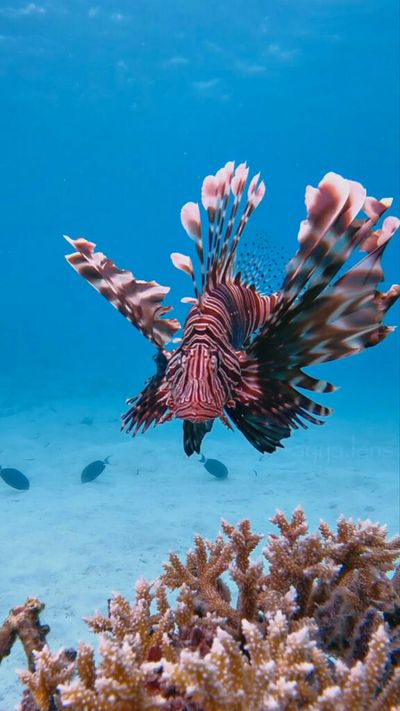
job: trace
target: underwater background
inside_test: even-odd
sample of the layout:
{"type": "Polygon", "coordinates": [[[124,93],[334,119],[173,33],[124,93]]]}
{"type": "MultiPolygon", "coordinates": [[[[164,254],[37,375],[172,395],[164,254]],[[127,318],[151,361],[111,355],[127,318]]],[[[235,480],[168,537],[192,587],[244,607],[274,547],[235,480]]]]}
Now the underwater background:
{"type": "MultiPolygon", "coordinates": [[[[63,256],[71,250],[61,235],[84,236],[140,279],[153,279],[172,288],[165,302],[174,306],[173,314],[183,322],[187,309],[179,299],[189,294],[187,278],[174,270],[168,254],[189,248],[178,214],[185,201],[199,199],[202,178],[231,160],[247,161],[253,173],[260,170],[268,188],[266,197],[249,224],[249,233],[269,239],[272,262],[275,247],[290,258],[296,250],[298,225],[305,215],[304,190],[331,170],[364,183],[370,196],[395,198],[391,214],[399,214],[399,159],[398,4],[395,0],[301,0],[221,2],[142,0],[90,2],[0,2],[0,154],[1,158],[0,321],[0,466],[20,468],[30,480],[31,490],[19,493],[0,481],[0,619],[30,594],[44,600],[54,647],[71,645],[89,635],[81,618],[101,607],[114,588],[129,596],[137,577],[156,577],[169,550],[186,551],[195,532],[214,537],[222,517],[234,522],[248,516],[261,531],[277,507],[289,514],[297,504],[303,505],[313,527],[321,517],[332,523],[341,514],[381,521],[395,534],[399,517],[399,332],[358,356],[310,370],[342,387],[338,392],[320,399],[336,409],[324,426],[294,433],[281,452],[261,457],[238,432],[229,432],[218,424],[204,442],[204,455],[224,461],[230,473],[225,481],[213,478],[195,456],[188,460],[183,453],[181,423],[166,424],[132,440],[118,430],[125,399],[137,393],[154,370],[153,347],[68,267],[63,256]],[[82,487],[79,473],[93,460],[108,457],[111,463],[96,481],[82,487]]],[[[25,662],[14,653],[0,668],[0,711],[10,711],[21,693],[13,670],[25,662]]],[[[383,259],[386,287],[399,280],[400,242],[395,237],[383,259]]],[[[397,304],[385,318],[388,325],[399,324],[400,309],[397,304]]]]}

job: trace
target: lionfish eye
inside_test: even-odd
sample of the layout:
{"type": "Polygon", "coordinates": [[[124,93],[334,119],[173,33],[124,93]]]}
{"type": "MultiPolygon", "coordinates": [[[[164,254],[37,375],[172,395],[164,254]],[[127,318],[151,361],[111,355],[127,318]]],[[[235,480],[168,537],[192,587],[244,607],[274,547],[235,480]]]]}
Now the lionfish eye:
{"type": "Polygon", "coordinates": [[[216,354],[212,354],[210,358],[211,364],[214,366],[218,367],[219,363],[219,356],[216,354]]]}

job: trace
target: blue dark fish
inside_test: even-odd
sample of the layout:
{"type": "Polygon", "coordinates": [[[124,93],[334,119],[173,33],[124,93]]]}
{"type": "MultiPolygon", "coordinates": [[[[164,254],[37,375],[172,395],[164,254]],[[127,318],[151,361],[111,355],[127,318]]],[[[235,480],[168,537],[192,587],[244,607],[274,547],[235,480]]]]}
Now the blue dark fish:
{"type": "Polygon", "coordinates": [[[228,477],[228,470],[226,466],[221,462],[215,459],[207,459],[201,454],[200,462],[203,463],[204,467],[210,474],[216,478],[220,479],[224,479],[228,477]]]}
{"type": "Polygon", "coordinates": [[[0,476],[7,485],[15,489],[20,490],[27,490],[31,487],[28,479],[23,473],[16,469],[12,468],[0,468],[0,476]]]}
{"type": "Polygon", "coordinates": [[[87,483],[96,479],[104,470],[106,465],[109,464],[109,456],[104,460],[96,460],[86,466],[83,470],[81,474],[81,483],[87,483]]]}

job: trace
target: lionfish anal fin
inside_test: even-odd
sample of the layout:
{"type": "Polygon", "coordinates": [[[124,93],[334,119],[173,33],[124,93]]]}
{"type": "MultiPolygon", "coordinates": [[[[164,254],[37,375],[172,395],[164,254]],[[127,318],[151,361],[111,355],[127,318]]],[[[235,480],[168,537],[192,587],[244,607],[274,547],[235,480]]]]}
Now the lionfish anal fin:
{"type": "Polygon", "coordinates": [[[249,172],[247,165],[243,163],[235,167],[233,162],[229,162],[214,175],[207,176],[203,181],[201,198],[208,217],[208,244],[205,250],[199,203],[189,202],[184,205],[181,211],[181,222],[188,236],[195,242],[197,254],[201,265],[201,290],[197,284],[192,263],[189,257],[176,253],[171,255],[174,266],[189,274],[193,281],[196,298],[207,289],[226,281],[233,279],[235,260],[238,245],[249,218],[261,201],[265,193],[265,184],[259,181],[259,173],[251,179],[247,192],[247,200],[241,215],[239,209],[245,189],[249,172]]]}
{"type": "Polygon", "coordinates": [[[160,285],[155,281],[145,281],[136,279],[132,273],[126,270],[119,269],[110,259],[100,252],[95,251],[96,245],[83,238],[73,240],[65,235],[65,239],[78,251],[66,256],[68,263],[100,293],[142,333],[160,349],[172,340],[174,335],[181,327],[177,319],[162,317],[173,309],[162,305],[165,296],[171,289],[160,285]]]}

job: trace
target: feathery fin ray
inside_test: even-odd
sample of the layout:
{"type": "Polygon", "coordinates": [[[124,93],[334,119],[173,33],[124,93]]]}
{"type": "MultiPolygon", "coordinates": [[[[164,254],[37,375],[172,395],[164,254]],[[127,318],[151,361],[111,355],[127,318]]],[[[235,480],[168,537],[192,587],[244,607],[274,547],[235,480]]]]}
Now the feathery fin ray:
{"type": "MultiPolygon", "coordinates": [[[[238,222],[236,232],[234,229],[249,173],[247,165],[242,163],[235,169],[234,162],[229,162],[214,175],[207,176],[203,182],[201,196],[203,208],[207,211],[209,227],[208,234],[207,263],[205,263],[200,210],[198,203],[189,202],[184,205],[181,211],[181,222],[187,234],[195,243],[201,267],[201,278],[202,294],[218,284],[233,280],[235,257],[238,245],[249,218],[264,197],[265,187],[264,182],[259,182],[260,174],[255,175],[250,182],[247,194],[247,201],[238,222]]],[[[187,272],[177,261],[175,252],[171,256],[174,266],[187,272]]],[[[190,274],[193,279],[196,297],[198,292],[194,276],[190,274]]]]}
{"type": "Polygon", "coordinates": [[[95,252],[96,245],[83,238],[73,240],[65,235],[65,239],[78,251],[66,256],[68,263],[84,278],[157,347],[161,348],[171,341],[174,335],[181,327],[180,323],[175,319],[164,319],[164,315],[173,309],[162,305],[165,295],[170,292],[170,287],[161,286],[155,281],[149,281],[137,280],[131,272],[120,269],[101,252],[95,252]]]}
{"type": "Polygon", "coordinates": [[[291,430],[308,422],[323,424],[321,418],[330,414],[331,410],[316,403],[297,391],[297,387],[319,392],[332,392],[335,388],[332,384],[312,378],[301,370],[306,366],[338,359],[357,353],[380,342],[394,329],[381,323],[386,313],[400,295],[400,285],[394,285],[385,293],[378,292],[377,287],[384,277],[380,258],[400,223],[397,218],[387,217],[379,230],[373,230],[375,224],[391,205],[391,199],[378,200],[366,196],[364,187],[330,172],[321,182],[318,189],[308,188],[306,192],[307,219],[301,223],[299,234],[299,250],[288,266],[285,280],[272,311],[264,326],[247,349],[242,364],[242,382],[236,397],[236,407],[227,411],[229,416],[251,443],[260,451],[272,452],[281,445],[280,440],[288,436],[291,430]],[[368,254],[334,282],[335,277],[357,247],[368,254]],[[362,208],[366,212],[367,220],[356,218],[362,208]]]}

